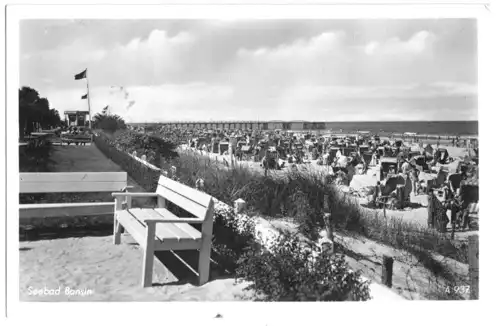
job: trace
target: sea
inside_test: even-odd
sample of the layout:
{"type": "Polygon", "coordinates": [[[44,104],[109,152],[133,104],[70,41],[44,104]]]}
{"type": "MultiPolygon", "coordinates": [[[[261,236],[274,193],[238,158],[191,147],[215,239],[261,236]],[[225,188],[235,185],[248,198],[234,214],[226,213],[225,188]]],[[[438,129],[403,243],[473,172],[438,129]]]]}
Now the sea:
{"type": "Polygon", "coordinates": [[[326,129],[330,130],[357,131],[355,130],[378,132],[382,131],[385,133],[403,133],[407,132],[420,134],[463,135],[477,136],[479,132],[478,127],[478,121],[403,121],[379,122],[372,121],[368,122],[325,122],[326,129]]]}

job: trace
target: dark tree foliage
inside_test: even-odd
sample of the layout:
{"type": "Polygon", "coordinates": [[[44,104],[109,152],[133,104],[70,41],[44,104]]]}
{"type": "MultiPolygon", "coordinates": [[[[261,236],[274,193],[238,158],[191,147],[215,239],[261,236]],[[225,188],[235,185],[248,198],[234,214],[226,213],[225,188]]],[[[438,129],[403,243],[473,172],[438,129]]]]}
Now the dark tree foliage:
{"type": "Polygon", "coordinates": [[[63,124],[57,110],[49,108],[49,101],[45,98],[41,98],[38,92],[34,89],[29,87],[23,86],[19,91],[19,133],[22,139],[26,135],[34,131],[35,125],[38,124],[44,129],[51,129],[59,127],[63,124]]]}

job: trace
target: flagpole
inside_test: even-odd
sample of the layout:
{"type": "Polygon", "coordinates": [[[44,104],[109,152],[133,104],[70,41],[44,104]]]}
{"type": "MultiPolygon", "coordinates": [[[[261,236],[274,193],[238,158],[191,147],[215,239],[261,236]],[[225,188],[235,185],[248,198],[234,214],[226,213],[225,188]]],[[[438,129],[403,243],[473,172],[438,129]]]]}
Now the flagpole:
{"type": "Polygon", "coordinates": [[[86,70],[87,92],[87,96],[89,112],[89,127],[91,131],[92,129],[92,118],[91,114],[90,99],[89,85],[88,72],[88,67],[86,70]]]}

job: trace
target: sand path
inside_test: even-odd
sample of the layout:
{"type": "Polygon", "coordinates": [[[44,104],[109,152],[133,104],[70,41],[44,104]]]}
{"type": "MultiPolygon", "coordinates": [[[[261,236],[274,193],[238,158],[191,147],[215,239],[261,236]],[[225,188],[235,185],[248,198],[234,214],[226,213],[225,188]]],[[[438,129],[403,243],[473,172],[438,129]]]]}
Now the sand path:
{"type": "Polygon", "coordinates": [[[201,287],[195,286],[196,274],[184,271],[182,279],[163,265],[169,266],[173,270],[177,269],[174,255],[157,255],[154,265],[153,287],[145,289],[141,287],[142,263],[143,252],[129,235],[123,235],[121,245],[113,245],[112,236],[59,239],[20,243],[20,301],[237,301],[242,300],[248,293],[243,290],[246,284],[235,284],[233,277],[215,279],[201,287]],[[33,290],[62,288],[59,295],[52,294],[38,295],[33,290]],[[66,293],[66,287],[72,291],[66,293]]]}

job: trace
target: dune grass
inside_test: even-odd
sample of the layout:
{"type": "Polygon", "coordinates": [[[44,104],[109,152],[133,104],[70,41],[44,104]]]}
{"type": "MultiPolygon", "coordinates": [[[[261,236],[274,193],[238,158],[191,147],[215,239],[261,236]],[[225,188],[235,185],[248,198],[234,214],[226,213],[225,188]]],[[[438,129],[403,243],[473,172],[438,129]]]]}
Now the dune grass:
{"type": "Polygon", "coordinates": [[[231,169],[224,168],[222,164],[208,157],[191,152],[180,152],[180,157],[176,160],[167,163],[163,168],[173,165],[177,168],[177,175],[180,181],[193,187],[197,178],[203,178],[205,182],[205,191],[225,202],[230,203],[239,198],[245,199],[250,210],[256,211],[265,216],[284,216],[296,218],[298,222],[307,221],[311,226],[324,227],[325,203],[331,216],[331,225],[336,228],[355,232],[374,240],[402,249],[416,247],[425,250],[431,250],[462,262],[467,263],[467,248],[464,242],[457,248],[458,241],[452,241],[436,231],[395,217],[385,217],[374,210],[367,209],[359,205],[356,200],[346,195],[330,184],[325,184],[323,173],[307,169],[301,171],[288,173],[283,177],[274,177],[271,173],[267,178],[261,174],[242,167],[231,169]]]}
{"type": "Polygon", "coordinates": [[[240,197],[247,202],[249,210],[264,216],[275,217],[292,217],[299,225],[299,231],[315,241],[319,230],[324,228],[325,199],[330,218],[329,224],[336,230],[347,231],[395,248],[406,251],[416,257],[420,264],[437,276],[442,277],[448,285],[459,282],[458,276],[436,257],[435,253],[468,265],[467,255],[468,249],[467,241],[452,240],[432,229],[394,217],[385,217],[377,211],[361,207],[356,200],[343,193],[333,186],[324,183],[325,174],[309,169],[288,173],[284,176],[276,177],[271,174],[267,177],[262,174],[238,166],[233,169],[228,169],[208,157],[191,152],[180,152],[179,158],[166,164],[176,166],[178,178],[182,182],[193,186],[196,179],[200,177],[205,180],[205,191],[229,204],[240,197]]]}

